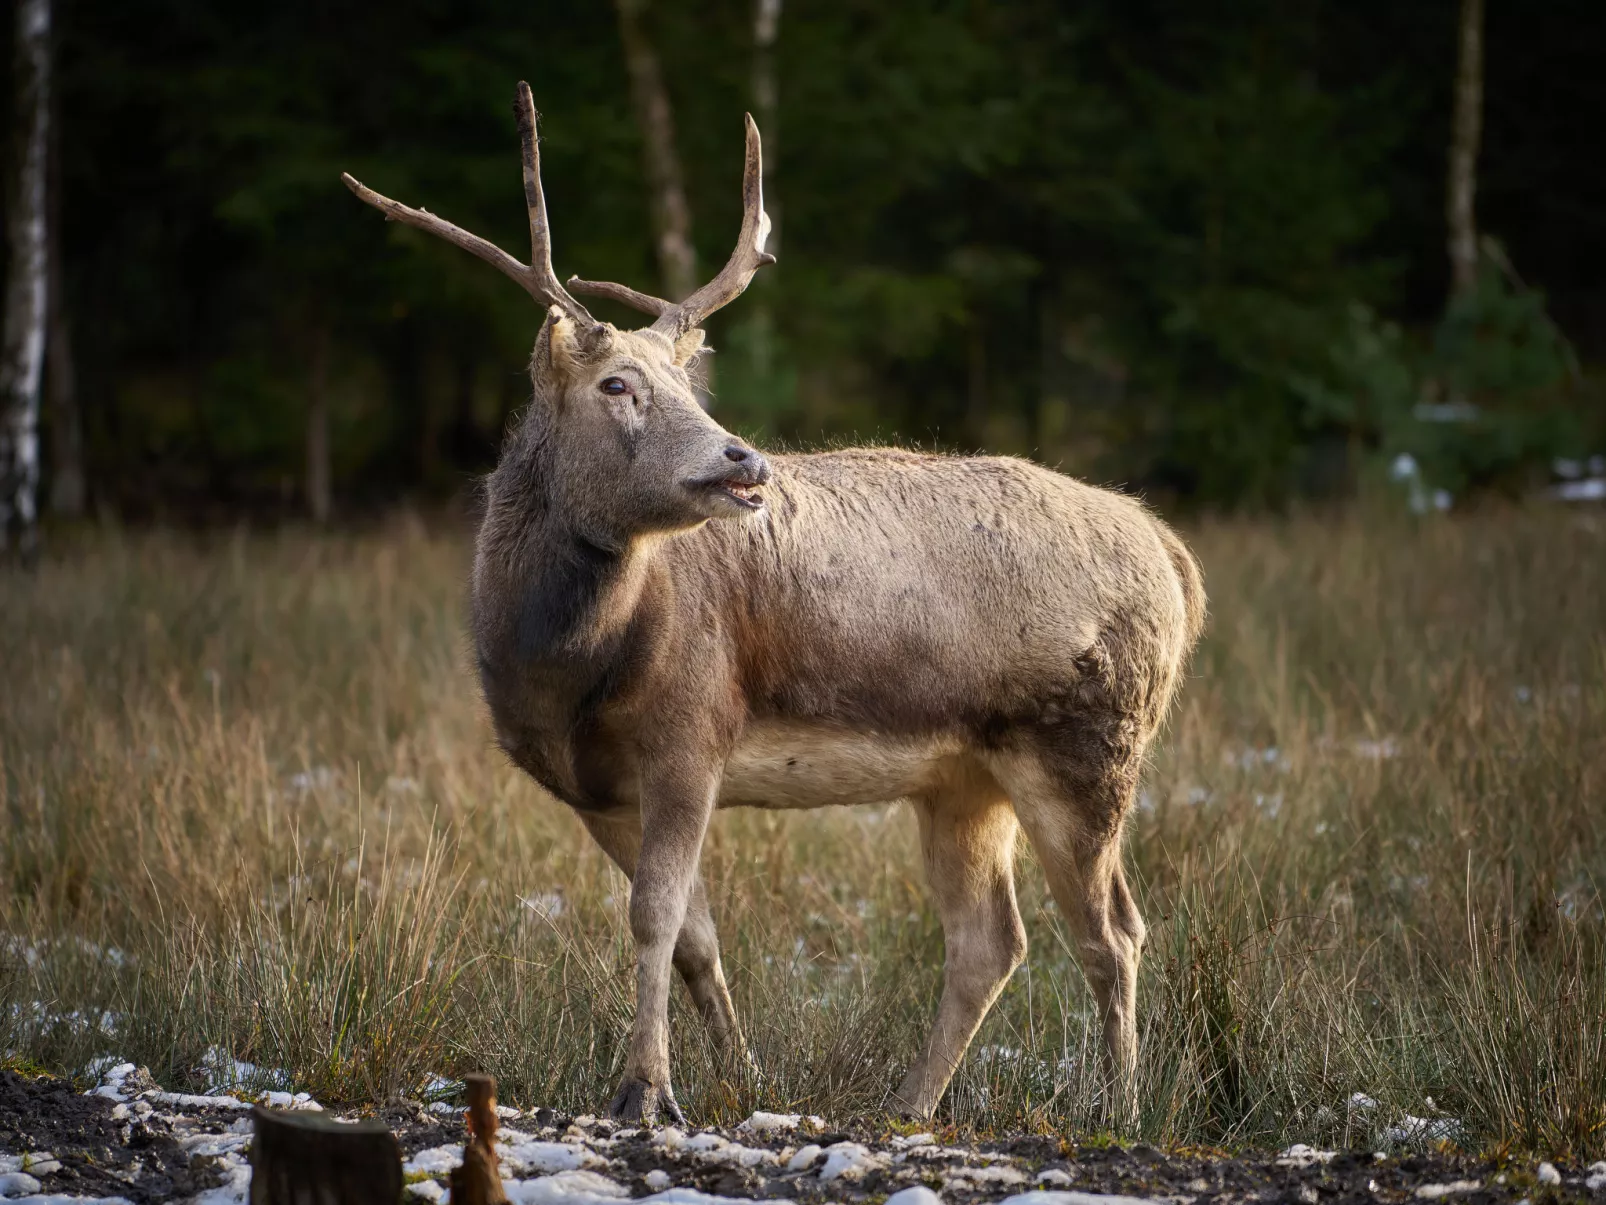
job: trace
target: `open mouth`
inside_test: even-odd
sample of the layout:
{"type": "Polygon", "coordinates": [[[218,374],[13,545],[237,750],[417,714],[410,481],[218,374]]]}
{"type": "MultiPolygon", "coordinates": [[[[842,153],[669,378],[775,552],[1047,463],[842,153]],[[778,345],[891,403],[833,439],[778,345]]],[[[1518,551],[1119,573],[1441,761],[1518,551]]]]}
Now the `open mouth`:
{"type": "Polygon", "coordinates": [[[765,504],[761,489],[763,483],[750,483],[731,478],[688,481],[686,487],[695,492],[727,499],[736,506],[749,511],[758,510],[765,504]]]}
{"type": "Polygon", "coordinates": [[[743,507],[752,510],[760,508],[764,500],[759,486],[732,482],[720,482],[713,485],[714,491],[730,498],[743,507]]]}

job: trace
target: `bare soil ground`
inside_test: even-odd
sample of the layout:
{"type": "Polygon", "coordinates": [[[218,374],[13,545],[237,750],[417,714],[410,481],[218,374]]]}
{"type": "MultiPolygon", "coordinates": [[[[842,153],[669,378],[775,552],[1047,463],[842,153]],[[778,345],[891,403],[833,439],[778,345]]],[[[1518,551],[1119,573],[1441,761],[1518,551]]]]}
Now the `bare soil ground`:
{"type": "MultiPolygon", "coordinates": [[[[1042,1134],[969,1144],[925,1136],[777,1121],[774,1129],[637,1130],[545,1109],[504,1111],[504,1165],[511,1199],[553,1205],[587,1205],[689,1189],[710,1198],[789,1199],[813,1205],[829,1202],[879,1202],[901,1191],[923,1186],[946,1202],[981,1203],[1033,1194],[1019,1205],[1086,1205],[1118,1198],[1181,1203],[1268,1202],[1323,1203],[1446,1200],[1473,1205],[1501,1202],[1606,1200],[1606,1169],[1544,1168],[1447,1153],[1386,1156],[1367,1151],[1237,1154],[1161,1150],[1145,1145],[1086,1146],[1042,1134]]],[[[0,1160],[38,1183],[0,1181],[0,1193],[33,1192],[60,1200],[121,1198],[135,1205],[192,1199],[212,1205],[248,1199],[250,1115],[235,1097],[166,1101],[143,1075],[129,1079],[125,1101],[79,1092],[65,1080],[0,1071],[0,1160]]],[[[465,1139],[460,1113],[403,1101],[378,1112],[398,1137],[408,1167],[409,1200],[440,1201],[446,1172],[465,1139]]],[[[683,1191],[669,1196],[683,1205],[695,1200],[683,1191]]]]}

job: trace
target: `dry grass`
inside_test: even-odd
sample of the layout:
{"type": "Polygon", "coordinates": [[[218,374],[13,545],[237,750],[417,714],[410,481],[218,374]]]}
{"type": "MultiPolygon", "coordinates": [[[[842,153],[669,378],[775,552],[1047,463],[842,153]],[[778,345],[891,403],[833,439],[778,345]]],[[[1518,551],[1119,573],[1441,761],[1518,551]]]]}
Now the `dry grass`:
{"type": "MultiPolygon", "coordinates": [[[[416,1092],[430,1072],[492,1071],[512,1099],[592,1110],[611,1093],[631,1000],[622,883],[568,815],[508,768],[490,746],[462,643],[466,543],[402,521],[378,536],[101,537],[29,577],[0,576],[0,801],[0,1050],[67,1072],[112,1049],[179,1084],[215,1044],[336,1100],[416,1092]]],[[[1405,1114],[1458,1119],[1463,1142],[1597,1158],[1606,1153],[1606,936],[1601,890],[1606,848],[1606,523],[1547,510],[1406,524],[1363,520],[1217,523],[1191,533],[1208,571],[1214,622],[1134,823],[1131,850],[1152,935],[1143,979],[1142,1134],[1165,1143],[1377,1142],[1405,1114]]],[[[874,1115],[933,1010],[942,957],[905,809],[722,816],[706,853],[730,973],[763,1079],[724,1077],[677,1000],[677,1090],[697,1119],[729,1122],[756,1106],[802,1108],[839,1119],[874,1115]]],[[[943,1108],[946,1121],[985,1130],[1097,1126],[1090,1005],[1034,865],[1020,875],[1033,953],[987,1024],[943,1108]]]]}

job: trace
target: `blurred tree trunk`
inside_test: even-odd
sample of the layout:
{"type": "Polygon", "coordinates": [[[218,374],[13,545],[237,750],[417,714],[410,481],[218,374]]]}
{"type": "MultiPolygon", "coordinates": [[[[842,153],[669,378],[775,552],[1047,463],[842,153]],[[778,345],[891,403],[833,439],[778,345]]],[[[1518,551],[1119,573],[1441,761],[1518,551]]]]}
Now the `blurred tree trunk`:
{"type": "Polygon", "coordinates": [[[979,314],[973,312],[969,324],[967,340],[967,398],[966,419],[967,433],[972,444],[978,450],[985,449],[988,435],[988,372],[985,336],[979,314]]]}
{"type": "Polygon", "coordinates": [[[49,124],[50,0],[19,0],[16,9],[13,122],[15,175],[7,204],[7,233],[10,255],[0,352],[0,548],[9,548],[10,532],[15,526],[21,558],[30,562],[37,553],[37,490],[40,476],[38,422],[47,315],[48,274],[47,237],[47,159],[49,124]]]}
{"type": "Polygon", "coordinates": [[[328,371],[329,334],[327,321],[318,320],[313,327],[310,344],[306,438],[305,499],[309,515],[319,525],[328,524],[331,512],[332,477],[329,426],[328,371]]]}
{"type": "Polygon", "coordinates": [[[1478,244],[1474,203],[1483,106],[1483,46],[1484,0],[1461,0],[1458,63],[1454,94],[1454,110],[1448,172],[1446,211],[1448,230],[1448,247],[1452,276],[1452,297],[1469,291],[1477,284],[1478,244]]]}
{"type": "MultiPolygon", "coordinates": [[[[781,207],[774,194],[772,180],[778,146],[778,85],[775,70],[774,51],[784,0],[754,0],[754,54],[752,87],[756,119],[765,142],[762,175],[765,209],[772,222],[766,248],[770,253],[780,256],[781,207]]],[[[762,388],[770,379],[774,369],[773,318],[769,298],[775,276],[773,270],[757,279],[751,319],[751,340],[752,380],[762,388]]]]}
{"type": "Polygon", "coordinates": [[[696,256],[690,236],[690,218],[679,157],[675,146],[672,111],[657,55],[642,23],[648,0],[615,0],[631,91],[643,142],[645,170],[649,189],[657,255],[666,295],[675,302],[683,299],[696,289],[696,256]]]}
{"type": "Polygon", "coordinates": [[[85,510],[87,493],[84,460],[84,434],[65,293],[60,213],[62,209],[59,103],[54,104],[48,143],[50,159],[47,186],[47,255],[49,264],[47,282],[46,387],[51,455],[50,508],[54,514],[70,518],[81,517],[85,510]]]}

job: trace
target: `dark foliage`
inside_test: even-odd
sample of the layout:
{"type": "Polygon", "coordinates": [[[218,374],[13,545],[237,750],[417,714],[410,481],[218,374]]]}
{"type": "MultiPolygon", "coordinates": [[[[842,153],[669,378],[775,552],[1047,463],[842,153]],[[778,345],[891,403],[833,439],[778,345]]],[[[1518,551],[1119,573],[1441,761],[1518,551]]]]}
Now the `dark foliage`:
{"type": "MultiPolygon", "coordinates": [[[[1480,220],[1518,273],[1497,272],[1480,319],[1446,309],[1442,198],[1457,6],[1452,0],[1161,5],[1149,0],[983,4],[796,0],[785,9],[778,46],[779,124],[765,131],[781,262],[714,325],[716,406],[722,420],[774,441],[880,437],[1033,453],[1080,473],[1219,506],[1353,491],[1370,464],[1410,450],[1445,488],[1523,486],[1550,455],[1600,452],[1602,396],[1588,369],[1606,349],[1606,164],[1593,145],[1606,84],[1592,57],[1606,35],[1606,9],[1585,0],[1556,0],[1539,13],[1491,2],[1480,220]],[[1418,410],[1454,394],[1479,416],[1448,434],[1418,410]]],[[[335,490],[344,505],[455,491],[486,464],[526,389],[522,366],[540,316],[516,288],[460,252],[381,222],[339,186],[340,170],[523,252],[523,211],[510,99],[516,79],[530,80],[543,115],[545,171],[558,270],[657,288],[640,152],[611,7],[484,0],[224,5],[196,0],[59,0],[64,253],[95,494],[123,513],[189,514],[296,504],[313,346],[329,340],[335,490]]],[[[654,7],[647,18],[669,82],[704,274],[726,256],[738,220],[742,111],[751,108],[752,12],[745,0],[654,7]]]]}

